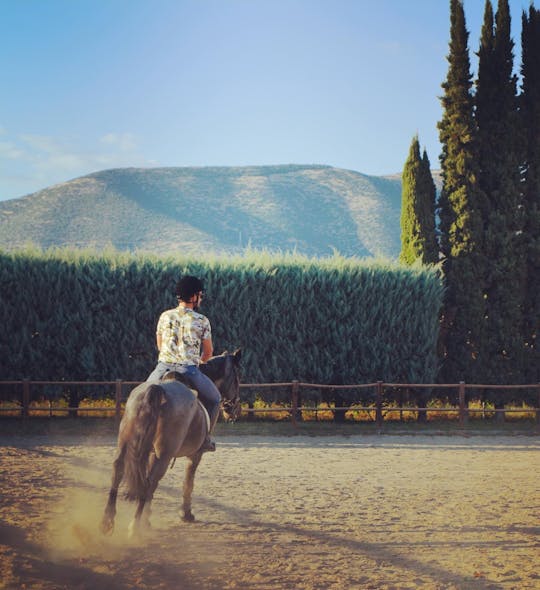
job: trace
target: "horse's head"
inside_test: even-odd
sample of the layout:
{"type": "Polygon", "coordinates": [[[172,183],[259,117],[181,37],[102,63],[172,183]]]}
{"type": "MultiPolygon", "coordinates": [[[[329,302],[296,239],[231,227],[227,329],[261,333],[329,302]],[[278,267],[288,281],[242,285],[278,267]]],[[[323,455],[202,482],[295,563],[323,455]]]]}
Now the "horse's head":
{"type": "Polygon", "coordinates": [[[200,369],[211,379],[213,380],[222,397],[222,410],[223,416],[226,421],[234,421],[239,417],[241,412],[239,367],[241,358],[241,350],[239,349],[232,354],[227,352],[209,359],[207,363],[200,365],[200,369]]]}

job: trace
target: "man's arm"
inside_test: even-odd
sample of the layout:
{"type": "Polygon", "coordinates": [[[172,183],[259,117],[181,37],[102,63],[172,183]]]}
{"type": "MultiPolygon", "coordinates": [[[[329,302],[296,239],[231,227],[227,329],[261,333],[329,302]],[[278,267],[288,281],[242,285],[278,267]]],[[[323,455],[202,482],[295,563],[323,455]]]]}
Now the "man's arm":
{"type": "Polygon", "coordinates": [[[211,337],[206,339],[202,340],[202,348],[201,361],[204,363],[208,361],[213,355],[213,345],[211,337]]]}
{"type": "Polygon", "coordinates": [[[161,352],[162,342],[162,336],[165,320],[166,322],[166,312],[164,312],[160,315],[156,328],[156,342],[158,350],[159,351],[161,352]]]}

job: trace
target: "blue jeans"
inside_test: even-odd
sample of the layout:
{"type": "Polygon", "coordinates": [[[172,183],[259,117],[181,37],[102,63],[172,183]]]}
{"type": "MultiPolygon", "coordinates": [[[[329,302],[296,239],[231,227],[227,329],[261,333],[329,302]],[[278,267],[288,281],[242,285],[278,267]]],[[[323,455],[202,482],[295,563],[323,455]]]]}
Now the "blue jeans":
{"type": "Polygon", "coordinates": [[[164,363],[159,361],[156,367],[146,380],[149,381],[159,381],[168,371],[175,371],[183,374],[188,382],[190,387],[198,391],[200,400],[207,409],[209,413],[212,430],[217,420],[219,413],[221,399],[221,395],[219,391],[212,380],[200,371],[198,367],[194,365],[187,366],[183,365],[164,363]]]}

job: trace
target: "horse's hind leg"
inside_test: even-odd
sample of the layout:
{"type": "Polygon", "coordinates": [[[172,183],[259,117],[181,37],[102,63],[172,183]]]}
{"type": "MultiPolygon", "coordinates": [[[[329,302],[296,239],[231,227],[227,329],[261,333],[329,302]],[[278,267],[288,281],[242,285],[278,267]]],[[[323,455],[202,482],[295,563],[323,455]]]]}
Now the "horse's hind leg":
{"type": "Polygon", "coordinates": [[[142,526],[146,528],[151,528],[150,518],[151,514],[151,503],[156,489],[160,481],[166,472],[170,459],[160,461],[159,466],[155,467],[154,466],[157,460],[155,453],[150,454],[149,467],[149,486],[144,506],[140,518],[142,526]]]}
{"type": "Polygon", "coordinates": [[[113,465],[113,472],[111,486],[107,503],[101,524],[101,530],[103,534],[112,534],[114,527],[114,520],[116,513],[116,505],[118,489],[124,474],[124,461],[126,449],[126,444],[119,446],[113,465]]]}
{"type": "Polygon", "coordinates": [[[147,487],[145,497],[139,499],[134,517],[131,522],[128,529],[128,535],[131,539],[136,535],[140,527],[142,518],[145,525],[149,526],[149,519],[150,505],[155,491],[159,482],[167,470],[170,460],[170,456],[163,456],[158,458],[153,453],[151,456],[147,481],[147,487]]]}
{"type": "Polygon", "coordinates": [[[188,457],[188,462],[186,468],[185,477],[183,487],[183,515],[182,520],[186,522],[193,522],[195,519],[191,509],[192,494],[194,486],[194,480],[196,471],[202,457],[202,453],[200,452],[188,457]]]}

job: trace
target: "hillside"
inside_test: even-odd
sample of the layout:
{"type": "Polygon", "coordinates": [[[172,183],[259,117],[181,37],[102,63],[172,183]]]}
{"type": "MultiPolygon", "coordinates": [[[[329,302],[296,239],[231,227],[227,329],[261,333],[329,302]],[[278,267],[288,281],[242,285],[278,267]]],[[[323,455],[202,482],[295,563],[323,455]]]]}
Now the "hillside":
{"type": "Polygon", "coordinates": [[[380,254],[393,257],[399,253],[401,182],[399,177],[374,177],[352,171],[325,166],[287,166],[126,169],[116,169],[101,171],[60,184],[21,198],[0,202],[0,248],[13,249],[32,243],[42,247],[59,246],[104,248],[112,245],[120,250],[152,252],[160,254],[216,252],[235,253],[247,247],[286,251],[294,250],[312,256],[327,256],[335,249],[344,255],[366,256],[380,254]]]}

